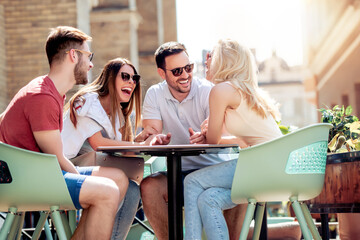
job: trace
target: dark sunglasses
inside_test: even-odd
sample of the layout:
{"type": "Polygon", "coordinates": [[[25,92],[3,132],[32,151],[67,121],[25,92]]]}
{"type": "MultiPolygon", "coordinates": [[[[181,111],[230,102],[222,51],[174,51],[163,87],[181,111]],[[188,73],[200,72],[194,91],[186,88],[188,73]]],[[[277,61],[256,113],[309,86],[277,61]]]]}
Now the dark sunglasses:
{"type": "Polygon", "coordinates": [[[136,85],[137,84],[138,84],[140,80],[141,76],[137,74],[132,75],[134,76],[129,76],[131,75],[125,72],[121,72],[121,76],[123,80],[124,81],[126,82],[130,80],[130,77],[136,85]]]}
{"type": "Polygon", "coordinates": [[[183,71],[184,68],[187,73],[191,73],[194,67],[194,63],[190,63],[192,64],[188,64],[183,67],[176,68],[169,70],[171,69],[165,69],[171,71],[174,76],[177,77],[181,75],[182,75],[183,71]]]}

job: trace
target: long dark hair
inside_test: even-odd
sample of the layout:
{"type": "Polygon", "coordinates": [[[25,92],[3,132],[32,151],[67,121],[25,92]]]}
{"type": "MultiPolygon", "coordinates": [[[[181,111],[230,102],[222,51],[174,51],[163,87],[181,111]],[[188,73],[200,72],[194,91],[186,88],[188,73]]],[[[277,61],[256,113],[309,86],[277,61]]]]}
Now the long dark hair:
{"type": "Polygon", "coordinates": [[[77,122],[74,106],[74,103],[77,98],[81,97],[85,94],[91,92],[96,92],[101,97],[105,96],[110,95],[110,104],[111,102],[110,112],[111,122],[116,135],[115,124],[115,116],[118,115],[120,124],[121,122],[121,116],[120,112],[121,110],[125,119],[125,124],[124,128],[119,130],[122,134],[122,140],[127,141],[133,141],[134,134],[133,134],[131,121],[130,116],[135,106],[135,112],[136,116],[135,123],[135,129],[139,126],[141,119],[141,90],[140,83],[137,84],[131,97],[129,102],[121,103],[118,96],[115,85],[116,77],[122,66],[127,65],[133,68],[135,74],[137,74],[136,70],[132,63],[128,60],[124,58],[117,58],[109,61],[104,67],[99,77],[91,83],[85,86],[72,96],[67,105],[65,109],[70,109],[70,119],[76,128],[77,122]]]}

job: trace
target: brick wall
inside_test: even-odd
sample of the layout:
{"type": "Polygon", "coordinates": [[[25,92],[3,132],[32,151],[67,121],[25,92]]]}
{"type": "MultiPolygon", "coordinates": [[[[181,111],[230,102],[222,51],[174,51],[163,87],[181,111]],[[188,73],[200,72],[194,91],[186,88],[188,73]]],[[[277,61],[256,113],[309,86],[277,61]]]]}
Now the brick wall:
{"type": "Polygon", "coordinates": [[[8,103],[7,98],[6,85],[6,71],[5,73],[6,67],[6,59],[5,44],[5,40],[4,11],[3,5],[0,5],[0,36],[4,36],[0,38],[0,113],[4,111],[8,103]]]}
{"type": "MultiPolygon", "coordinates": [[[[4,109],[20,88],[36,77],[47,73],[49,69],[44,48],[46,39],[50,28],[60,25],[67,25],[79,28],[87,32],[77,20],[78,16],[85,22],[85,18],[78,14],[76,9],[89,7],[95,1],[63,0],[0,0],[0,36],[5,36],[0,38],[0,113],[4,109]],[[77,3],[85,6],[76,6],[77,3]]],[[[119,56],[131,59],[130,48],[132,43],[130,39],[130,29],[131,19],[140,17],[140,23],[138,27],[139,72],[142,76],[143,93],[145,93],[148,87],[161,80],[157,74],[153,55],[158,46],[158,32],[156,0],[136,0],[137,11],[133,12],[128,9],[128,0],[99,0],[90,11],[90,34],[93,38],[90,49],[95,52],[94,65],[91,80],[97,76],[106,62],[111,59],[119,56]]],[[[164,41],[176,40],[176,19],[175,0],[163,0],[164,36],[164,41]]],[[[74,87],[67,96],[69,97],[79,87],[74,87]]]]}
{"type": "MultiPolygon", "coordinates": [[[[139,51],[140,72],[142,76],[142,83],[143,96],[150,86],[161,81],[161,79],[158,75],[154,58],[154,54],[159,45],[158,33],[157,10],[156,3],[157,5],[157,0],[137,0],[137,8],[142,19],[139,25],[138,31],[139,41],[138,39],[139,51]]],[[[162,0],[163,5],[164,37],[164,41],[177,41],[176,18],[176,4],[175,0],[162,0]]]]}
{"type": "Polygon", "coordinates": [[[68,25],[76,27],[76,1],[72,0],[64,0],[60,1],[50,0],[29,0],[25,1],[21,0],[0,0],[4,7],[5,30],[6,42],[6,59],[7,89],[7,101],[10,101],[19,89],[37,76],[46,74],[49,69],[45,51],[45,44],[50,28],[60,25],[68,25]]]}
{"type": "Polygon", "coordinates": [[[93,71],[93,78],[99,75],[104,65],[110,60],[117,57],[124,57],[130,59],[130,14],[129,10],[125,9],[108,8],[106,9],[93,9],[90,15],[90,19],[91,33],[93,38],[92,45],[92,49],[95,53],[95,57],[93,61],[94,65],[93,71]]]}

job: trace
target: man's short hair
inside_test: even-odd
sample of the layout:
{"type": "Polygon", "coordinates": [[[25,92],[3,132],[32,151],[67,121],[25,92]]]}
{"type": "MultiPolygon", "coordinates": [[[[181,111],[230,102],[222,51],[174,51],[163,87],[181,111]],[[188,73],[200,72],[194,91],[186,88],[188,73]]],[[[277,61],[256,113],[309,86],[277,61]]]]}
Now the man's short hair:
{"type": "Polygon", "coordinates": [[[61,60],[66,56],[65,52],[73,48],[78,48],[86,41],[91,41],[92,38],[83,32],[78,29],[68,26],[59,26],[55,28],[52,28],[47,39],[46,45],[45,49],[50,67],[53,61],[61,60]]]}
{"type": "Polygon", "coordinates": [[[158,68],[164,69],[166,68],[165,63],[165,59],[168,55],[169,56],[183,52],[184,51],[188,56],[188,54],[184,45],[180,43],[176,42],[167,42],[163,44],[155,51],[155,60],[158,68]]]}

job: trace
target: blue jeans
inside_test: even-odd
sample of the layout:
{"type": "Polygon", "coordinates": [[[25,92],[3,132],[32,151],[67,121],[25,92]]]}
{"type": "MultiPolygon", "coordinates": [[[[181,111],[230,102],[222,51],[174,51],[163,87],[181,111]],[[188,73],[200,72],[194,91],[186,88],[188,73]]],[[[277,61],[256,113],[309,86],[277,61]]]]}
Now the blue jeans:
{"type": "Polygon", "coordinates": [[[228,231],[225,219],[222,212],[223,210],[230,209],[236,206],[231,200],[231,188],[235,170],[237,159],[236,159],[201,169],[190,174],[185,178],[184,185],[185,228],[185,239],[189,239],[194,240],[201,239],[202,230],[203,226],[208,240],[215,239],[213,240],[229,239],[228,231]]]}
{"type": "Polygon", "coordinates": [[[129,231],[137,211],[140,199],[140,193],[139,186],[134,182],[130,180],[129,179],[129,184],[128,189],[121,207],[116,215],[113,230],[111,239],[114,240],[121,240],[126,239],[126,237],[129,231]]]}

